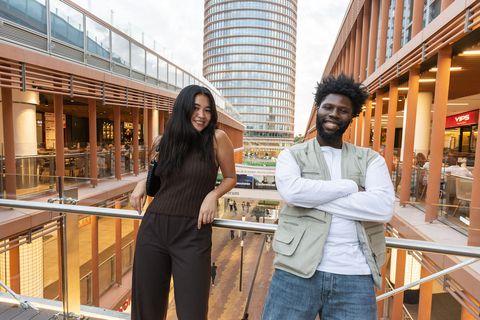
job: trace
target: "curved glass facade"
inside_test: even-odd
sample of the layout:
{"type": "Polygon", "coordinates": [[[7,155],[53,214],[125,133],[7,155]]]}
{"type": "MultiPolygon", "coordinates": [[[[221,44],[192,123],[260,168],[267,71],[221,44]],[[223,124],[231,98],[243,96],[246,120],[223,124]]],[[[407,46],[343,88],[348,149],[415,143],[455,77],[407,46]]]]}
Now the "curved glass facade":
{"type": "Polygon", "coordinates": [[[206,0],[205,5],[205,25],[203,74],[232,104],[239,113],[242,121],[245,125],[246,149],[250,141],[252,145],[267,147],[278,147],[293,144],[294,126],[295,71],[297,0],[249,0],[245,1],[219,0],[206,0]]]}

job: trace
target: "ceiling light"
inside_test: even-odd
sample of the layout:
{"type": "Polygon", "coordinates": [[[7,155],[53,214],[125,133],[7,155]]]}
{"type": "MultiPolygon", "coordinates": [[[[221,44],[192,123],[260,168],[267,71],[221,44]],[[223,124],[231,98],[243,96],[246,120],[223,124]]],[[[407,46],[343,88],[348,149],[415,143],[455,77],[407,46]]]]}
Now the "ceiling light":
{"type": "Polygon", "coordinates": [[[409,90],[408,87],[398,87],[398,90],[401,91],[408,91],[409,90]]]}
{"type": "Polygon", "coordinates": [[[459,54],[461,56],[469,56],[480,55],[480,50],[466,50],[459,54]]]}
{"type": "Polygon", "coordinates": [[[434,82],[437,80],[433,78],[426,78],[424,79],[420,79],[419,82],[421,83],[425,83],[434,82]]]}
{"type": "MultiPolygon", "coordinates": [[[[458,71],[462,70],[462,67],[450,67],[450,71],[458,71]]],[[[437,72],[438,70],[438,68],[436,67],[434,67],[428,70],[431,72],[437,72]]]]}
{"type": "Polygon", "coordinates": [[[467,106],[470,104],[468,103],[464,103],[458,102],[460,103],[447,103],[448,106],[467,106]]]}
{"type": "Polygon", "coordinates": [[[389,97],[383,97],[382,100],[387,101],[389,100],[389,97]]]}

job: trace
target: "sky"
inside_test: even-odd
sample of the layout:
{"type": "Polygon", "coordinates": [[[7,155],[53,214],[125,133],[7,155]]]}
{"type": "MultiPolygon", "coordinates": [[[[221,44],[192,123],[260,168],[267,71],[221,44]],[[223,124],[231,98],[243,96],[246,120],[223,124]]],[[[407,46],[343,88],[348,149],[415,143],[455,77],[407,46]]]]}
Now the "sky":
{"type": "MultiPolygon", "coordinates": [[[[104,20],[111,23],[113,17],[113,25],[137,39],[142,39],[142,30],[144,44],[152,48],[154,39],[157,52],[181,67],[197,75],[201,75],[203,54],[203,38],[204,0],[104,0],[100,1],[90,0],[72,0],[77,4],[92,12],[104,20]]],[[[350,0],[298,0],[297,27],[296,78],[295,123],[295,135],[304,134],[313,101],[313,95],[317,81],[321,79],[324,68],[336,38],[350,0]]]]}

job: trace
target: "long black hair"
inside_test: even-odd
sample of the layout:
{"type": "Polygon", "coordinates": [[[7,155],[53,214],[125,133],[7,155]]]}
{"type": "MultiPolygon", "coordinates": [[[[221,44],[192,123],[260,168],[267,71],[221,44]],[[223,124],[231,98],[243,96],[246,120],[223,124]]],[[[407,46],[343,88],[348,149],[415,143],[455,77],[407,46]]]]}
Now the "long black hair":
{"type": "Polygon", "coordinates": [[[176,170],[180,168],[187,154],[194,149],[200,153],[203,160],[210,162],[214,162],[214,139],[218,118],[214,97],[208,88],[196,85],[189,85],[181,90],[174,103],[172,114],[166,125],[165,131],[159,145],[158,164],[158,172],[162,175],[167,176],[176,170]],[[205,95],[209,100],[211,112],[211,120],[205,129],[199,132],[194,128],[191,122],[191,118],[195,107],[195,97],[198,95],[205,95]]]}

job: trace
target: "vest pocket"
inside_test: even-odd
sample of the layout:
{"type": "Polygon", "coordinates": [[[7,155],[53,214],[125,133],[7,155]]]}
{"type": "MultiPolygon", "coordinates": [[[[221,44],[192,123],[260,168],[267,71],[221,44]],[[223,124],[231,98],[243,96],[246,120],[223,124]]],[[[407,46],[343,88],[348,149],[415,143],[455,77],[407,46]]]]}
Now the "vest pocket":
{"type": "Polygon", "coordinates": [[[294,253],[297,248],[302,237],[305,231],[305,227],[297,222],[281,221],[276,232],[274,236],[273,247],[276,253],[281,254],[286,256],[290,256],[294,253]]]}

